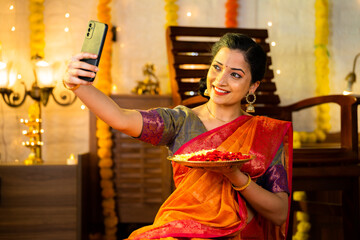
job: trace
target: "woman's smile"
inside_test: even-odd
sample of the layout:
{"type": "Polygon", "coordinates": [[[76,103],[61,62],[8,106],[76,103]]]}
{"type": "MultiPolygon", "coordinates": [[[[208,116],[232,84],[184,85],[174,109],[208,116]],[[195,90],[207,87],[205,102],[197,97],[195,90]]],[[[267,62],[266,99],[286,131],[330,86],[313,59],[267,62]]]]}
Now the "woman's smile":
{"type": "Polygon", "coordinates": [[[213,88],[216,95],[225,95],[231,92],[229,91],[227,91],[225,90],[214,86],[213,88]]]}

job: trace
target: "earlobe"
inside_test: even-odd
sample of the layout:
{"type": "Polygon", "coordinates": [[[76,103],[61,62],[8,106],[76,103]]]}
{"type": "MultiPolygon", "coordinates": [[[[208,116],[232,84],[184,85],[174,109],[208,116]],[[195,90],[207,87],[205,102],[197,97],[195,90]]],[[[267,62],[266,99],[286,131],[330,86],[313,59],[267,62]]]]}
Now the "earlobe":
{"type": "Polygon", "coordinates": [[[251,84],[249,89],[249,93],[250,92],[254,93],[260,84],[260,81],[256,81],[256,82],[251,84]]]}

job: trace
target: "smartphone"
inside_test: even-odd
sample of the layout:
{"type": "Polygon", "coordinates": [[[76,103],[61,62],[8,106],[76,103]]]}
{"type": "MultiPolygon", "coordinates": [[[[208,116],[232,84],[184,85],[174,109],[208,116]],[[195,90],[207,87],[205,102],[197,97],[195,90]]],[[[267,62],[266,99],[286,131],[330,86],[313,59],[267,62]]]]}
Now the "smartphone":
{"type": "MultiPolygon", "coordinates": [[[[86,35],[83,43],[81,51],[98,55],[96,59],[84,59],[80,60],[83,61],[93,65],[98,66],[99,64],[102,51],[105,41],[106,36],[108,29],[108,25],[104,23],[99,22],[92,20],[90,20],[88,24],[87,29],[86,35]]],[[[95,77],[92,78],[88,77],[79,77],[79,78],[90,82],[94,81],[95,77]]]]}

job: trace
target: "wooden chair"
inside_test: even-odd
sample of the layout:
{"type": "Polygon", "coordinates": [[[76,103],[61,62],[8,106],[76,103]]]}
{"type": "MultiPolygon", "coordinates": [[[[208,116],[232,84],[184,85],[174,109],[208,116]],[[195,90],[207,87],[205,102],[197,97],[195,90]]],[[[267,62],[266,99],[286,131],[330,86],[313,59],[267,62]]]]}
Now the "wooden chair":
{"type": "MultiPolygon", "coordinates": [[[[245,34],[251,37],[260,44],[268,55],[267,71],[263,80],[256,92],[257,98],[255,107],[257,115],[263,115],[284,120],[292,121],[292,113],[326,103],[335,103],[341,108],[341,130],[337,139],[338,144],[335,148],[333,144],[316,144],[293,150],[293,191],[308,191],[311,201],[301,202],[292,202],[291,216],[290,221],[294,220],[292,215],[297,210],[302,210],[311,214],[312,229],[310,233],[313,239],[360,239],[359,181],[360,171],[358,152],[357,106],[359,102],[358,98],[353,96],[335,95],[317,97],[306,99],[288,106],[280,106],[280,99],[276,92],[276,85],[272,80],[274,76],[273,71],[269,67],[271,63],[270,48],[267,42],[268,34],[266,29],[215,28],[199,27],[190,27],[170,26],[166,33],[168,58],[172,93],[174,105],[180,104],[191,107],[197,106],[208,101],[197,93],[199,79],[206,76],[211,60],[210,49],[214,42],[227,32],[235,32],[245,34]],[[331,234],[331,229],[321,230],[320,228],[325,215],[339,216],[337,226],[341,227],[334,230],[340,232],[341,236],[331,234]],[[326,196],[327,192],[335,192],[337,202],[329,202],[330,198],[326,196]]],[[[293,229],[290,227],[288,237],[291,239],[293,229]]]]}

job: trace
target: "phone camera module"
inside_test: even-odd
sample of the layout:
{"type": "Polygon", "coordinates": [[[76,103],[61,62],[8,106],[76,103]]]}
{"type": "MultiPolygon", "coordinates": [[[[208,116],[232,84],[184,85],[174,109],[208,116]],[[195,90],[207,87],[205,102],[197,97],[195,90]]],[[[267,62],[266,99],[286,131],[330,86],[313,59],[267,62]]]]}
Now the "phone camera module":
{"type": "Polygon", "coordinates": [[[88,24],[88,28],[87,30],[86,37],[89,39],[93,37],[94,27],[95,29],[95,24],[92,22],[88,24]]]}

